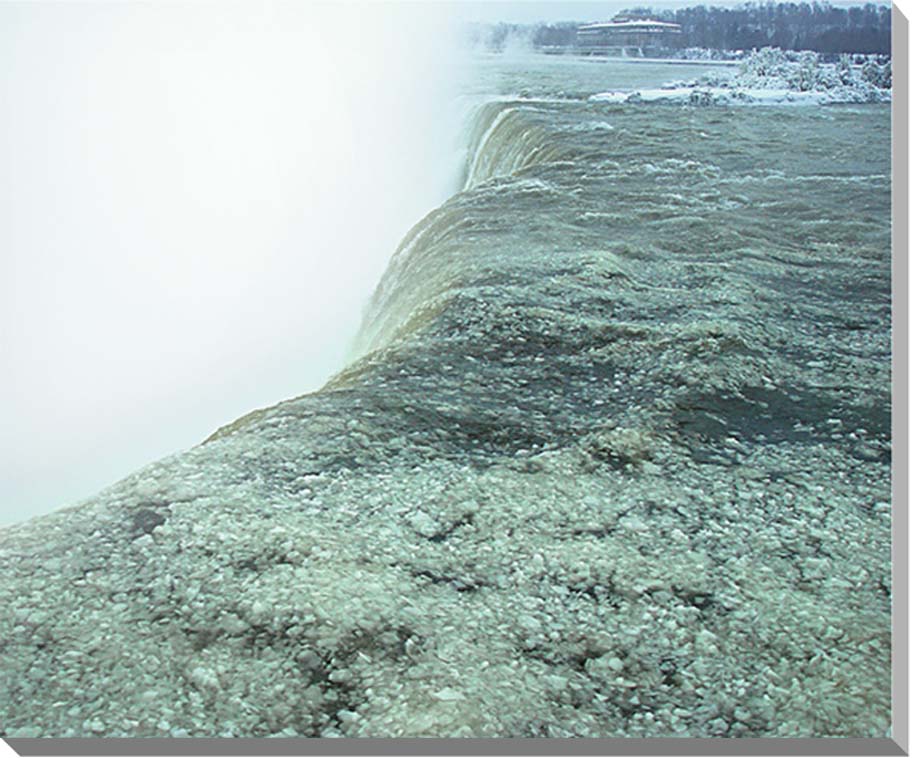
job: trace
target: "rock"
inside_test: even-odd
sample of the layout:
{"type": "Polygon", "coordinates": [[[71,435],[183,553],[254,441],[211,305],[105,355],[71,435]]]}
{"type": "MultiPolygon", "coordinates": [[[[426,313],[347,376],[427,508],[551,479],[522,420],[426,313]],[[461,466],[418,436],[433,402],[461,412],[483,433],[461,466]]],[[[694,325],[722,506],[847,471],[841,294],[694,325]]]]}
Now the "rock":
{"type": "Polygon", "coordinates": [[[446,687],[432,694],[432,696],[437,700],[445,702],[452,702],[466,699],[465,695],[459,691],[452,688],[446,687]]]}
{"type": "Polygon", "coordinates": [[[193,669],[190,675],[191,681],[196,685],[202,688],[212,690],[216,690],[220,688],[219,680],[215,672],[211,669],[199,666],[193,669]]]}
{"type": "Polygon", "coordinates": [[[356,722],[359,718],[359,714],[353,711],[344,709],[337,712],[337,716],[342,724],[350,724],[356,722]]]}

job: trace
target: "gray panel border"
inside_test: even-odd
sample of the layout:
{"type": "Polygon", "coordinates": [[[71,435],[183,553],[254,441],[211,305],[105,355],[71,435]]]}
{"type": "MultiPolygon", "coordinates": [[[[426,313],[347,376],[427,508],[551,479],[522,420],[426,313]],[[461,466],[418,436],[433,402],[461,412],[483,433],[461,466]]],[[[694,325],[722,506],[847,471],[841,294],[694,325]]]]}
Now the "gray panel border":
{"type": "Polygon", "coordinates": [[[909,138],[908,99],[908,21],[895,3],[892,8],[892,264],[891,291],[892,313],[892,472],[892,658],[892,739],[908,754],[909,731],[908,726],[908,598],[908,389],[908,192],[909,138]]]}
{"type": "Polygon", "coordinates": [[[116,755],[223,755],[227,756],[246,755],[280,756],[291,755],[482,755],[659,755],[698,755],[719,756],[742,755],[770,756],[776,754],[787,755],[877,756],[907,754],[893,739],[823,738],[819,739],[769,738],[728,739],[724,738],[568,739],[354,739],[298,738],[238,739],[151,738],[141,739],[8,739],[11,747],[23,756],[116,755]]]}
{"type": "Polygon", "coordinates": [[[892,327],[892,574],[893,596],[892,633],[892,737],[888,739],[804,739],[782,738],[712,739],[703,738],[566,740],[562,739],[249,739],[188,738],[6,739],[6,743],[20,756],[151,756],[174,755],[188,756],[385,755],[652,755],[767,756],[771,755],[908,756],[908,539],[908,209],[908,21],[896,3],[892,7],[892,327]]]}

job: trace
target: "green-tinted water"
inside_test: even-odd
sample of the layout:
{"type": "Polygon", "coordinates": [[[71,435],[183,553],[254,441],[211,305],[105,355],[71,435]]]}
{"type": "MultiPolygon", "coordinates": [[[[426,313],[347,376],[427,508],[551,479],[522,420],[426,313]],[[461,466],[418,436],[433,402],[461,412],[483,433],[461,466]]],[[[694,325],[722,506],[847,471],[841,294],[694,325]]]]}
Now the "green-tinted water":
{"type": "Polygon", "coordinates": [[[637,65],[542,59],[494,59],[484,65],[479,93],[492,96],[471,121],[465,188],[406,235],[368,310],[356,360],[320,391],[248,415],[193,450],[146,468],[81,506],[3,530],[0,562],[0,639],[6,695],[0,699],[3,736],[644,737],[884,737],[890,727],[890,377],[889,109],[885,106],[707,108],[589,103],[587,94],[620,83],[589,79],[654,71],[637,65]]]}

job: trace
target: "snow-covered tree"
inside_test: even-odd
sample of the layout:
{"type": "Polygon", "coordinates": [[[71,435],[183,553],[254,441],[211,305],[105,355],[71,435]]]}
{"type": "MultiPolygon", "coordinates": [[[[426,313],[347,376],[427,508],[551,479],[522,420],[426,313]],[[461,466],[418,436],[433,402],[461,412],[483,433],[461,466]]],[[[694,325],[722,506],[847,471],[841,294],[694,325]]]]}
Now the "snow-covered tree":
{"type": "Polygon", "coordinates": [[[817,89],[818,81],[818,58],[816,53],[809,51],[805,51],[800,55],[798,63],[794,67],[789,79],[790,86],[799,91],[809,91],[817,89]]]}

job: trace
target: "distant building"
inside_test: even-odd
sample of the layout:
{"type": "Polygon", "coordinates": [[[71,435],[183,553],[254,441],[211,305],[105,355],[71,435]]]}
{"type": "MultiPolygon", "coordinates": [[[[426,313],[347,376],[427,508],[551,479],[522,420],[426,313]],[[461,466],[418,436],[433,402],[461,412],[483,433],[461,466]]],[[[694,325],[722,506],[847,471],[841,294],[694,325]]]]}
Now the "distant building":
{"type": "Polygon", "coordinates": [[[584,52],[593,52],[607,54],[627,54],[632,51],[639,55],[644,55],[648,52],[674,47],[682,28],[679,24],[647,19],[640,19],[629,16],[619,15],[611,21],[588,24],[580,27],[577,32],[577,46],[584,52]]]}

